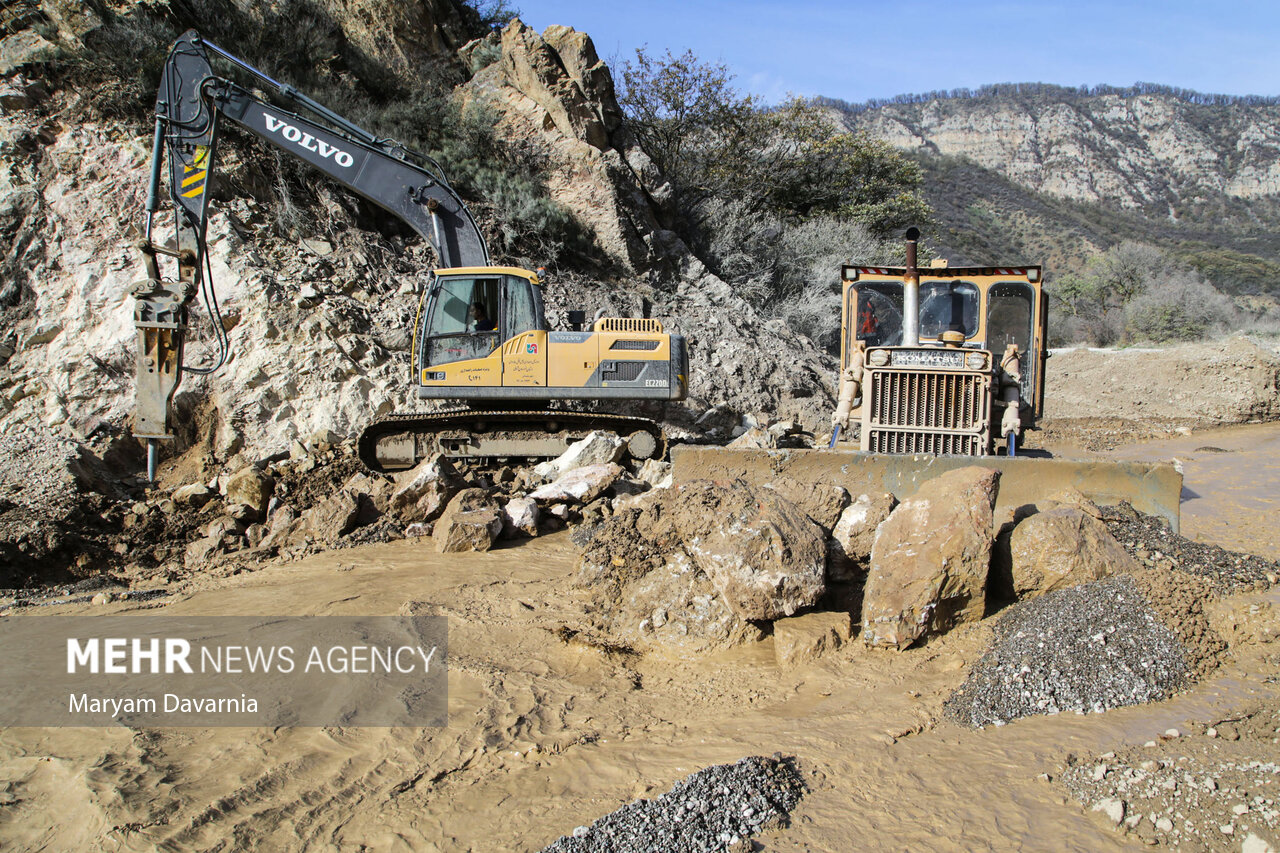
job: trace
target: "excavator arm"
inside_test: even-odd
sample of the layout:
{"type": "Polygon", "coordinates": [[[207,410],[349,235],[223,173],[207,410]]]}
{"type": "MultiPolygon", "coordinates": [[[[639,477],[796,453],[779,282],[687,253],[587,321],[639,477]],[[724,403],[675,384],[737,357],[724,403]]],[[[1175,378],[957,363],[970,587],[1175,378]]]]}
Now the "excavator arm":
{"type": "Polygon", "coordinates": [[[171,437],[168,406],[185,372],[209,373],[224,361],[228,346],[217,318],[217,303],[208,274],[205,240],[209,211],[209,180],[215,168],[219,123],[224,118],[310,165],[357,194],[399,217],[432,245],[442,267],[488,267],[489,253],[483,236],[467,208],[434,161],[372,134],[190,31],[176,41],[166,61],[157,102],[151,178],[146,211],[145,234],[139,246],[145,257],[148,278],[134,285],[135,321],[138,333],[136,436],[148,439],[148,477],[154,479],[159,440],[171,437]],[[214,367],[199,368],[183,365],[183,348],[189,305],[197,291],[204,292],[222,352],[214,367]],[[263,83],[296,110],[304,110],[316,118],[273,105],[233,81],[214,75],[208,58],[211,53],[263,83]],[[176,242],[161,246],[152,239],[166,157],[170,198],[175,208],[176,242]],[[176,281],[164,281],[160,273],[159,255],[173,257],[179,270],[176,281]]]}

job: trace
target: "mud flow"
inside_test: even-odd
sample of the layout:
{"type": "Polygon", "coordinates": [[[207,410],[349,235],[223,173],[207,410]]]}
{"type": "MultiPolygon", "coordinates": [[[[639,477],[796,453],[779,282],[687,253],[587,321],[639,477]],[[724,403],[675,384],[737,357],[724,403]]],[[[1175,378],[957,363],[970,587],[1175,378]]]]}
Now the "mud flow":
{"type": "MultiPolygon", "coordinates": [[[[437,729],[147,729],[11,728],[0,731],[0,830],[9,849],[216,850],[233,840],[239,849],[537,850],[638,798],[655,798],[700,768],[778,752],[793,759],[808,789],[787,822],[755,837],[756,850],[849,850],[850,838],[868,850],[1125,850],[1149,842],[1186,850],[1237,850],[1250,833],[1274,846],[1276,833],[1252,798],[1274,799],[1270,788],[1225,769],[1203,770],[1249,807],[1242,817],[1227,805],[1173,798],[1164,804],[1092,779],[1098,764],[1144,774],[1142,761],[1210,761],[1232,725],[1253,732],[1280,709],[1273,592],[1255,590],[1215,597],[1208,617],[1230,644],[1207,677],[1164,701],[1094,713],[1028,717],[985,729],[966,728],[947,717],[943,705],[993,642],[992,620],[960,628],[904,653],[871,651],[855,639],[815,660],[787,669],[776,665],[772,637],[708,655],[636,650],[601,641],[583,628],[583,614],[596,605],[591,592],[572,583],[580,549],[564,531],[475,554],[436,554],[424,539],[357,546],[242,575],[202,578],[162,600],[173,614],[354,614],[393,613],[408,600],[440,608],[450,623],[449,726],[437,729]],[[1129,810],[1117,824],[1099,802],[1120,798],[1129,810]],[[1157,828],[1168,807],[1177,835],[1157,828]]],[[[1274,525],[1280,428],[1239,428],[1122,448],[1115,459],[1180,459],[1186,475],[1183,535],[1266,556],[1278,553],[1274,525]]],[[[1273,736],[1232,741],[1231,766],[1280,760],[1273,736]]],[[[136,603],[66,604],[59,612],[113,612],[136,603]]],[[[51,607],[7,611],[11,624],[54,617],[51,607]]]]}

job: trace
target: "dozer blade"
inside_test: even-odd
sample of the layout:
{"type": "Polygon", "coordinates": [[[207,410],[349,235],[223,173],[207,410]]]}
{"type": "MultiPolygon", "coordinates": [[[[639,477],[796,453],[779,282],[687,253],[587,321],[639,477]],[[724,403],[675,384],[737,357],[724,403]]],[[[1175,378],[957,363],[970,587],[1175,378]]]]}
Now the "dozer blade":
{"type": "Polygon", "coordinates": [[[909,497],[923,482],[949,470],[969,466],[995,468],[1002,471],[996,511],[1037,502],[1071,486],[1102,506],[1128,501],[1137,511],[1166,519],[1175,533],[1179,531],[1179,507],[1183,475],[1169,462],[1117,462],[1057,459],[867,454],[849,451],[807,450],[737,450],[679,445],[671,450],[673,481],[677,484],[699,479],[728,480],[739,479],[762,485],[782,477],[812,484],[841,485],[853,495],[889,492],[901,499],[909,497]]]}

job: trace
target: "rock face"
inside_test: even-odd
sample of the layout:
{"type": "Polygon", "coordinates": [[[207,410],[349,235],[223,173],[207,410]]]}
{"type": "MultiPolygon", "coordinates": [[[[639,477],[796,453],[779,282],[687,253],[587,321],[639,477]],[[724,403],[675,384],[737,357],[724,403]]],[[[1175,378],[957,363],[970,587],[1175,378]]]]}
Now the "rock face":
{"type": "Polygon", "coordinates": [[[951,471],[924,483],[916,493],[900,505],[879,528],[873,547],[863,606],[863,639],[869,646],[905,649],[931,633],[940,633],[958,624],[980,620],[985,611],[985,591],[993,541],[993,509],[998,489],[999,471],[969,466],[951,471]]]}
{"type": "Polygon", "coordinates": [[[1108,94],[1089,97],[1029,99],[951,99],[912,104],[890,104],[846,117],[850,129],[863,130],[896,146],[967,158],[1024,186],[1056,196],[1090,202],[1111,202],[1128,209],[1213,191],[1239,199],[1280,194],[1280,108],[1273,105],[1247,108],[1195,104],[1162,94],[1129,95],[1108,94]]]}
{"type": "Polygon", "coordinates": [[[828,561],[828,575],[831,580],[840,582],[852,580],[860,573],[865,573],[869,566],[877,529],[888,517],[897,504],[897,499],[891,494],[886,493],[878,495],[861,495],[843,510],[832,530],[829,542],[828,561]]]}
{"type": "Polygon", "coordinates": [[[1059,506],[1026,518],[1014,529],[1010,542],[1012,574],[1014,592],[1020,599],[1100,579],[1114,573],[1138,571],[1140,567],[1133,558],[1112,536],[1104,523],[1072,506],[1059,506]]]}

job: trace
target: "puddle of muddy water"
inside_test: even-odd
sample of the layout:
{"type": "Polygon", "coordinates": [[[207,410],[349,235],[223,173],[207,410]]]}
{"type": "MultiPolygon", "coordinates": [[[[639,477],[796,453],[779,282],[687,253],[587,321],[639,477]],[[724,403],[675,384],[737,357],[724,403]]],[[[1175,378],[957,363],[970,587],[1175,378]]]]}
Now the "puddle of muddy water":
{"type": "Polygon", "coordinates": [[[1181,508],[1181,535],[1271,559],[1280,557],[1280,424],[1273,423],[1230,427],[1176,438],[1131,445],[1105,453],[1109,458],[1151,461],[1176,460],[1183,466],[1184,492],[1181,508]]]}

